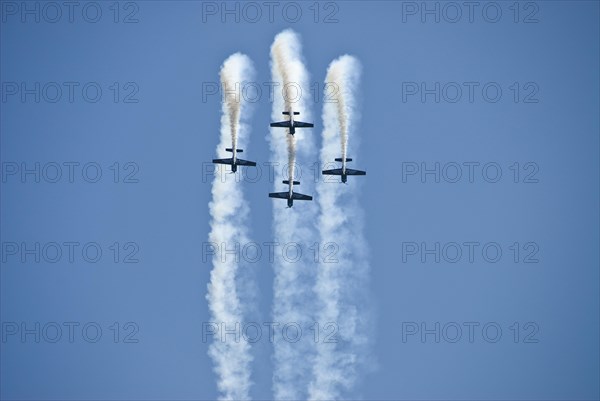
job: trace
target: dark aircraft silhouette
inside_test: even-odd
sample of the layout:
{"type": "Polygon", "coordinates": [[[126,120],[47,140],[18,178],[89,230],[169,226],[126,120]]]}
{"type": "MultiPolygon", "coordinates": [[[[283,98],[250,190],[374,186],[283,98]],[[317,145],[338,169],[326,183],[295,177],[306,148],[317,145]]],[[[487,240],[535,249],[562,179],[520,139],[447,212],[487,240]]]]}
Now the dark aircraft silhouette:
{"type": "Polygon", "coordinates": [[[270,123],[270,127],[278,127],[289,128],[289,133],[294,136],[295,133],[295,128],[311,128],[315,125],[311,123],[307,123],[299,121],[295,121],[293,116],[301,114],[299,112],[295,112],[291,111],[285,111],[281,113],[284,115],[288,115],[290,120],[279,122],[270,123]]]}
{"type": "Polygon", "coordinates": [[[301,183],[297,181],[292,181],[284,180],[283,183],[289,185],[289,189],[287,192],[269,193],[269,197],[274,198],[282,199],[286,199],[287,201],[288,208],[292,208],[294,200],[305,200],[310,201],[312,200],[312,196],[305,195],[298,193],[293,192],[293,185],[298,185],[301,183]]]}
{"type": "Polygon", "coordinates": [[[351,162],[352,160],[351,158],[347,158],[344,160],[341,158],[335,158],[335,162],[342,162],[342,168],[327,170],[322,171],[322,175],[336,175],[341,176],[342,183],[347,183],[347,175],[366,175],[366,171],[357,170],[346,168],[346,162],[351,162]]]}
{"type": "Polygon", "coordinates": [[[255,162],[245,160],[237,158],[237,154],[244,151],[241,149],[226,148],[226,152],[233,152],[232,158],[222,159],[213,159],[212,162],[217,164],[221,164],[230,165],[233,173],[237,172],[237,166],[256,166],[255,162]]]}

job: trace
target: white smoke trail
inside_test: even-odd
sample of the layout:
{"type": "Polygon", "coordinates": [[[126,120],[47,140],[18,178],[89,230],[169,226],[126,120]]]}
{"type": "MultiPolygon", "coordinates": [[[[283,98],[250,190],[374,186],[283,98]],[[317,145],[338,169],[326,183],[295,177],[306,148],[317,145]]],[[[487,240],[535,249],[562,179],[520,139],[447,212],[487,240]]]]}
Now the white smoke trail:
{"type": "Polygon", "coordinates": [[[354,107],[354,103],[346,104],[353,101],[354,86],[359,78],[360,70],[358,65],[354,66],[350,64],[357,64],[356,60],[346,55],[330,65],[326,79],[326,84],[332,93],[332,97],[337,109],[341,146],[341,154],[342,160],[346,159],[347,152],[349,115],[354,107]],[[353,72],[357,75],[354,77],[347,75],[353,72]]]}
{"type": "MultiPolygon", "coordinates": [[[[281,336],[274,336],[274,369],[273,382],[274,400],[299,400],[307,397],[307,388],[311,373],[309,365],[310,356],[314,351],[310,333],[307,327],[312,320],[311,312],[312,290],[314,275],[314,263],[308,250],[309,246],[315,242],[316,234],[312,225],[316,217],[316,202],[296,202],[291,209],[286,208],[285,201],[273,200],[274,216],[274,239],[279,245],[274,264],[274,285],[273,316],[274,322],[280,324],[278,333],[281,334],[283,325],[298,324],[302,329],[302,334],[297,342],[291,342],[281,336]],[[303,255],[296,261],[293,249],[289,258],[281,249],[292,244],[298,244],[303,255]]],[[[310,114],[305,101],[308,96],[308,75],[301,58],[301,47],[299,38],[292,30],[286,30],[277,35],[271,48],[271,65],[273,81],[277,83],[272,112],[273,121],[282,120],[282,111],[292,109],[301,113],[299,118],[310,123],[310,114]],[[287,89],[287,94],[282,94],[281,89],[287,89]]],[[[286,130],[279,128],[271,128],[269,138],[271,150],[271,161],[277,165],[274,185],[275,191],[281,191],[282,187],[281,179],[287,174],[289,181],[302,178],[302,193],[311,195],[313,187],[308,168],[293,170],[296,157],[301,161],[315,154],[311,130],[297,130],[294,138],[286,130]],[[287,159],[290,169],[282,174],[281,162],[287,159]]],[[[290,337],[296,332],[291,328],[290,337]]]]}
{"type": "MultiPolygon", "coordinates": [[[[316,187],[321,213],[318,220],[320,239],[324,245],[336,250],[335,260],[321,261],[318,270],[315,288],[318,301],[317,321],[323,324],[334,323],[328,331],[336,330],[336,342],[320,341],[317,345],[317,353],[313,366],[313,378],[309,387],[309,400],[327,400],[338,399],[353,389],[358,377],[361,362],[365,362],[367,341],[368,299],[367,289],[369,268],[366,243],[363,232],[362,210],[357,201],[357,182],[349,180],[348,185],[340,184],[340,177],[334,176],[320,181],[316,187]]],[[[353,140],[350,144],[356,150],[357,141],[356,132],[352,132],[352,125],[357,118],[355,99],[361,69],[359,61],[351,56],[345,55],[330,63],[326,83],[335,101],[325,103],[323,110],[323,143],[321,151],[321,162],[327,167],[337,156],[345,158],[349,134],[353,133],[353,140]]]]}
{"type": "MultiPolygon", "coordinates": [[[[282,98],[284,106],[278,111],[290,111],[296,106],[296,112],[301,105],[296,103],[302,99],[296,99],[298,93],[293,91],[301,87],[299,82],[296,78],[302,79],[307,76],[300,58],[301,46],[296,34],[290,30],[286,30],[276,37],[271,49],[272,69],[273,76],[278,75],[278,81],[281,85],[282,98]]],[[[293,182],[296,159],[296,137],[293,135],[287,135],[288,164],[289,168],[288,173],[288,181],[293,182]]],[[[273,114],[279,113],[274,107],[273,114]]],[[[275,118],[282,118],[280,114],[275,118]]]]}
{"type": "MultiPolygon", "coordinates": [[[[240,297],[241,288],[237,283],[239,264],[233,255],[221,255],[218,251],[212,259],[213,265],[207,296],[212,322],[219,326],[213,342],[209,347],[209,354],[213,360],[218,378],[218,388],[221,394],[219,399],[228,400],[249,400],[249,390],[251,386],[250,371],[251,356],[250,346],[244,338],[222,337],[223,325],[230,330],[237,324],[242,325],[244,320],[244,311],[240,297]]],[[[234,175],[217,173],[213,179],[212,190],[212,200],[209,205],[211,217],[211,230],[208,240],[219,249],[233,249],[236,244],[245,244],[249,242],[247,234],[247,218],[249,210],[244,198],[240,183],[236,183],[234,175]]],[[[240,114],[245,105],[239,89],[244,81],[250,80],[254,74],[251,60],[243,54],[235,53],[225,60],[220,73],[224,95],[230,92],[223,101],[222,110],[220,141],[217,150],[218,157],[228,157],[224,149],[246,139],[247,125],[240,123],[240,114]]]]}
{"type": "Polygon", "coordinates": [[[233,148],[237,148],[237,137],[240,114],[241,102],[237,95],[239,93],[241,97],[241,91],[239,88],[240,82],[235,79],[240,77],[239,76],[240,69],[243,69],[246,61],[240,53],[236,53],[226,60],[227,68],[222,68],[220,72],[221,87],[224,94],[223,105],[225,115],[229,115],[229,124],[231,136],[231,141],[233,148]]]}

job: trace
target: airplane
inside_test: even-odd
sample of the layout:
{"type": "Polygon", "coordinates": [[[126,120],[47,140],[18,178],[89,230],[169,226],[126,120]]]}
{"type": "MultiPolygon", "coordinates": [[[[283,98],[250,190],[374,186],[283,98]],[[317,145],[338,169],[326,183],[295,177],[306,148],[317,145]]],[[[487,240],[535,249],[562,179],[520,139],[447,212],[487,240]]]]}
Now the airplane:
{"type": "Polygon", "coordinates": [[[312,196],[304,195],[299,193],[293,192],[293,185],[298,185],[301,183],[297,181],[291,181],[291,184],[289,180],[284,180],[283,183],[289,185],[289,191],[285,192],[269,193],[269,197],[273,198],[286,199],[287,201],[288,208],[292,208],[294,200],[305,200],[310,201],[313,199],[312,196]]]}
{"type": "Polygon", "coordinates": [[[346,168],[346,162],[350,162],[353,160],[350,158],[346,158],[345,161],[341,158],[335,158],[335,162],[342,162],[342,168],[327,170],[322,171],[322,175],[337,175],[341,176],[342,183],[347,183],[347,175],[366,175],[366,171],[357,170],[346,168]]]}
{"type": "Polygon", "coordinates": [[[314,127],[314,124],[294,120],[294,115],[299,115],[299,112],[295,112],[290,110],[291,111],[283,111],[282,114],[289,116],[289,120],[280,122],[275,122],[270,124],[270,127],[280,127],[289,128],[289,133],[294,136],[296,128],[310,128],[314,127]]]}
{"type": "Polygon", "coordinates": [[[233,154],[231,158],[223,159],[213,159],[212,162],[218,164],[231,165],[232,173],[235,173],[237,170],[237,166],[256,166],[255,162],[245,160],[237,158],[237,154],[244,151],[241,149],[226,148],[226,152],[230,152],[233,154]]]}

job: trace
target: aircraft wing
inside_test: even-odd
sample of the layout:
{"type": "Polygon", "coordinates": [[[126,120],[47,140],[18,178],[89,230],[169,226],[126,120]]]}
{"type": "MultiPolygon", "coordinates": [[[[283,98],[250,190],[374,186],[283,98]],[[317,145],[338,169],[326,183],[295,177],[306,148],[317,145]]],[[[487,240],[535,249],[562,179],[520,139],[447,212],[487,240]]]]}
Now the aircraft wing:
{"type": "Polygon", "coordinates": [[[366,173],[365,171],[350,169],[347,168],[346,170],[346,174],[349,175],[366,175],[366,173]]]}
{"type": "Polygon", "coordinates": [[[233,159],[231,158],[227,158],[229,159],[213,159],[212,161],[213,163],[222,164],[233,165],[233,159]]]}
{"type": "Polygon", "coordinates": [[[294,121],[294,126],[298,128],[307,128],[314,127],[314,124],[311,123],[307,123],[298,121],[294,121]]]}
{"type": "Polygon", "coordinates": [[[312,196],[310,196],[298,193],[293,192],[292,195],[292,199],[297,200],[303,200],[310,201],[313,199],[312,196]]]}
{"type": "Polygon", "coordinates": [[[237,159],[235,163],[241,166],[256,166],[256,163],[254,162],[241,159],[237,159]]]}
{"type": "Polygon", "coordinates": [[[281,192],[277,193],[269,193],[269,197],[274,198],[284,199],[288,199],[289,193],[290,192],[281,192]]]}
{"type": "Polygon", "coordinates": [[[283,121],[281,122],[275,122],[270,124],[270,127],[284,127],[288,128],[291,127],[290,122],[291,121],[283,121]]]}
{"type": "MultiPolygon", "coordinates": [[[[341,168],[336,169],[326,170],[322,171],[322,174],[327,175],[340,175],[341,177],[342,173],[343,173],[341,168]]],[[[348,171],[348,170],[349,169],[345,170],[348,171]]]]}

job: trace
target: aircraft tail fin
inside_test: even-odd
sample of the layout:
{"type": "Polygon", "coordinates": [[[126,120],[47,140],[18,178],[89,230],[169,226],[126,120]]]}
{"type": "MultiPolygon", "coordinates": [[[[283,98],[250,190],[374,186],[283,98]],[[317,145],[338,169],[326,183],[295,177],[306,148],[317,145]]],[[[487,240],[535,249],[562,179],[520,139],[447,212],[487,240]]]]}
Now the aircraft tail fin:
{"type": "MultiPolygon", "coordinates": [[[[233,149],[231,148],[226,148],[227,153],[228,152],[232,152],[233,154],[233,149]]],[[[236,152],[239,153],[243,152],[243,150],[241,149],[236,149],[236,152]]]]}
{"type": "MultiPolygon", "coordinates": [[[[343,158],[335,158],[335,161],[338,162],[343,162],[343,158]]],[[[352,160],[352,158],[346,158],[346,162],[351,162],[352,160]]]]}
{"type": "MultiPolygon", "coordinates": [[[[289,185],[289,180],[283,180],[283,182],[282,180],[283,184],[289,185]]],[[[300,182],[298,181],[293,181],[293,185],[300,185],[300,182]]]]}
{"type": "MultiPolygon", "coordinates": [[[[285,111],[281,113],[284,115],[290,115],[290,112],[289,111],[285,111]]],[[[293,112],[293,115],[298,115],[301,113],[297,112],[293,112]]]]}

